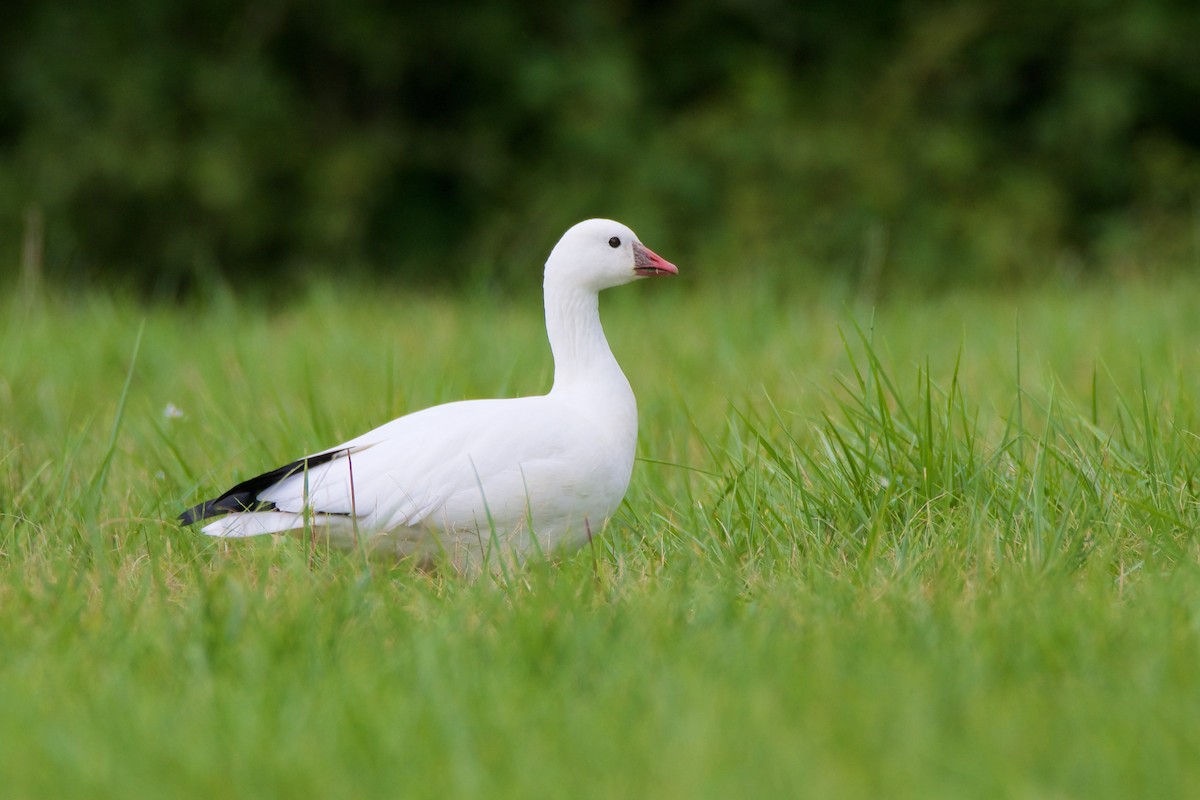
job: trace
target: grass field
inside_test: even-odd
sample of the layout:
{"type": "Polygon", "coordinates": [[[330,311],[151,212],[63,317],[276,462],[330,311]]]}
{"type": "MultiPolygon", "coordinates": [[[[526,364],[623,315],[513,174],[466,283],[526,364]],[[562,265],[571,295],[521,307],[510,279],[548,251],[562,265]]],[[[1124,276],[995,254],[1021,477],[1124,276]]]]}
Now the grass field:
{"type": "Polygon", "coordinates": [[[537,298],[455,300],[390,293],[316,291],[268,312],[226,299],[185,311],[96,296],[7,305],[0,331],[0,771],[4,797],[990,797],[1200,796],[1200,282],[1119,283],[888,302],[875,309],[837,293],[706,288],[702,278],[610,292],[603,311],[610,340],[640,400],[640,459],[626,503],[593,548],[558,561],[471,581],[314,549],[299,539],[215,543],[172,522],[178,510],[232,482],[358,433],[405,411],[460,397],[539,393],[549,386],[550,367],[537,298]]]}

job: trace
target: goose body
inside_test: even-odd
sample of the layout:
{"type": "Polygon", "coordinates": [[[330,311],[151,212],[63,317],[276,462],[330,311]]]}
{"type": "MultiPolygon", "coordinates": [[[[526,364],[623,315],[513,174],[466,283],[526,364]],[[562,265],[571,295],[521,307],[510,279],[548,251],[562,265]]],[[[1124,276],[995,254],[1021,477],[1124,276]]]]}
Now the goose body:
{"type": "Polygon", "coordinates": [[[547,332],[554,359],[554,384],[546,396],[458,401],[413,412],[348,441],[243,482],[179,515],[184,524],[217,517],[201,530],[208,535],[229,538],[312,530],[338,546],[433,561],[446,560],[461,569],[477,567],[490,558],[524,557],[580,545],[600,529],[622,501],[631,477],[637,434],[637,411],[634,395],[606,341],[599,319],[598,292],[646,276],[675,274],[677,269],[641,244],[630,229],[612,220],[588,220],[569,228],[552,251],[545,267],[544,292],[547,332]]]}

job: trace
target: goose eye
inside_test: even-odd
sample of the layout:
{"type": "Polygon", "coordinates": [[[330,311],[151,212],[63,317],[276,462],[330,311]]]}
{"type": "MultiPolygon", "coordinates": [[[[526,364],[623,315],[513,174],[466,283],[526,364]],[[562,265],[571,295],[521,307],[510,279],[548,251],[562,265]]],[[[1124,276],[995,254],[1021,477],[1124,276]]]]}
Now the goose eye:
{"type": "Polygon", "coordinates": [[[615,236],[609,239],[608,243],[612,248],[616,248],[620,246],[621,242],[619,238],[615,236]]]}

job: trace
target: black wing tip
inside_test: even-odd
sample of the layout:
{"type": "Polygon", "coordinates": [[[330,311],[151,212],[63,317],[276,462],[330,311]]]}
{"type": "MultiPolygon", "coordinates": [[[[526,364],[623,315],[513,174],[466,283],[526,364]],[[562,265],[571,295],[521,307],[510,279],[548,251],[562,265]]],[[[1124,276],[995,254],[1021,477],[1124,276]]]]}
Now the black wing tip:
{"type": "Polygon", "coordinates": [[[187,509],[178,515],[177,520],[182,526],[190,525],[203,520],[224,515],[249,511],[267,511],[275,509],[275,503],[258,501],[244,494],[223,496],[214,500],[206,501],[187,509]]]}
{"type": "Polygon", "coordinates": [[[210,510],[213,501],[206,501],[181,512],[177,517],[176,520],[180,525],[185,526],[191,525],[198,521],[211,517],[210,510]]]}
{"type": "Polygon", "coordinates": [[[222,495],[213,500],[206,501],[187,509],[178,515],[177,520],[181,525],[189,525],[208,518],[249,511],[268,511],[276,508],[275,503],[257,500],[259,493],[296,473],[333,460],[349,453],[347,449],[339,449],[295,461],[237,484],[222,495]]]}

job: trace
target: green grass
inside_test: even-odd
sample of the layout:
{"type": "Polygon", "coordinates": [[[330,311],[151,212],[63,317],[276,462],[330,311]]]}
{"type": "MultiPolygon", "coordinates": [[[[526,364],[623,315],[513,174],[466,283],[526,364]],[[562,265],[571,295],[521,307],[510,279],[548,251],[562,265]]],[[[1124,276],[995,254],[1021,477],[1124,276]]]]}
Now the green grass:
{"type": "Polygon", "coordinates": [[[606,296],[605,327],[641,403],[640,461],[624,507],[593,548],[559,561],[473,582],[313,549],[296,539],[217,543],[173,524],[178,510],[236,480],[364,430],[407,410],[460,397],[543,392],[551,373],[536,299],[481,300],[320,291],[269,313],[226,301],[185,312],[96,296],[8,306],[0,331],[0,769],[6,797],[260,796],[361,797],[1082,797],[1195,796],[1200,790],[1200,324],[1200,283],[1184,280],[1160,285],[1129,283],[888,303],[875,310],[836,295],[651,285],[606,296]]]}

